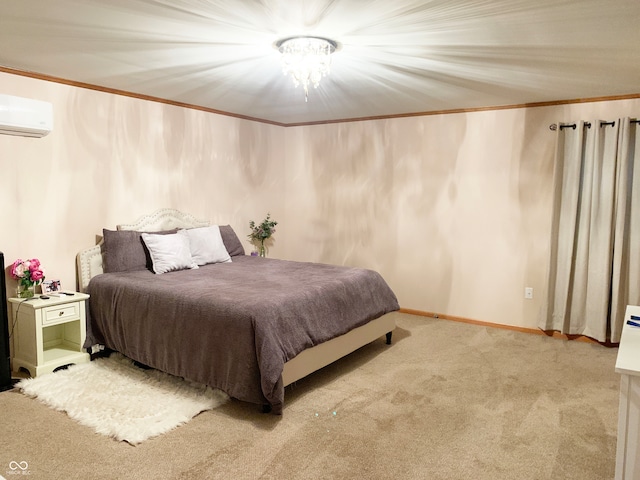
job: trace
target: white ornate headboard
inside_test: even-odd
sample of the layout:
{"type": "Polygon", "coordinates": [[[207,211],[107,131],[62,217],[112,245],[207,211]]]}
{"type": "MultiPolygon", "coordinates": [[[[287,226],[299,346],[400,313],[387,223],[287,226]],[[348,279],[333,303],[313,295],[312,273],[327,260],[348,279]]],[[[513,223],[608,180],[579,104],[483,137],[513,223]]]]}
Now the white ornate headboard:
{"type": "MultiPolygon", "coordinates": [[[[146,232],[168,230],[176,228],[192,228],[209,226],[211,222],[204,220],[200,220],[191,215],[172,209],[161,209],[149,215],[142,216],[138,220],[131,224],[120,224],[116,226],[116,230],[132,230],[146,232]]],[[[79,288],[79,292],[85,292],[90,280],[96,275],[103,273],[102,240],[99,244],[79,252],[77,256],[77,268],[79,288]]]]}

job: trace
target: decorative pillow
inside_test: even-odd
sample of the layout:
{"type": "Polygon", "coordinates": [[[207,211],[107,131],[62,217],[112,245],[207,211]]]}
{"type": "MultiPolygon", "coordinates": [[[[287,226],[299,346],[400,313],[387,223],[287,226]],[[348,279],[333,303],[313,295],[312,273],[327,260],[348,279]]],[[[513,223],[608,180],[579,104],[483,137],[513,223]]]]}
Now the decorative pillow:
{"type": "Polygon", "coordinates": [[[178,233],[187,237],[193,262],[200,265],[231,262],[230,256],[223,242],[220,232],[219,226],[214,225],[212,226],[181,230],[178,233]]]}
{"type": "MultiPolygon", "coordinates": [[[[103,229],[103,272],[108,273],[134,271],[138,271],[148,269],[152,269],[151,259],[141,237],[142,232],[134,231],[116,231],[103,229]]],[[[156,234],[174,234],[178,231],[175,229],[171,230],[158,232],[149,232],[156,234]]]]}
{"type": "Polygon", "coordinates": [[[194,268],[198,268],[191,257],[189,241],[188,237],[179,233],[164,235],[142,233],[141,236],[150,253],[153,265],[153,271],[157,274],[166,273],[172,271],[194,268]]]}
{"type": "Polygon", "coordinates": [[[221,236],[226,249],[231,257],[239,255],[245,255],[245,251],[240,241],[232,227],[229,225],[225,225],[223,226],[219,226],[221,236]]]}

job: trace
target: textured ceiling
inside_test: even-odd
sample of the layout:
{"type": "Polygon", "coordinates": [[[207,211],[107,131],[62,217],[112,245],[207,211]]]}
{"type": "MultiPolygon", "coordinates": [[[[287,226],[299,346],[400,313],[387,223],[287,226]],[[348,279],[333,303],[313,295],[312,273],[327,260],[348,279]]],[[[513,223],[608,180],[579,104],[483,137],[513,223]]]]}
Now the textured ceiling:
{"type": "Polygon", "coordinates": [[[640,94],[640,0],[493,0],[369,1],[347,0],[251,0],[4,0],[0,2],[0,66],[178,102],[282,124],[292,124],[621,95],[640,94]],[[305,104],[303,90],[282,74],[278,52],[272,45],[277,39],[302,33],[330,37],[342,45],[333,56],[331,75],[323,79],[318,89],[311,88],[305,104]]]}

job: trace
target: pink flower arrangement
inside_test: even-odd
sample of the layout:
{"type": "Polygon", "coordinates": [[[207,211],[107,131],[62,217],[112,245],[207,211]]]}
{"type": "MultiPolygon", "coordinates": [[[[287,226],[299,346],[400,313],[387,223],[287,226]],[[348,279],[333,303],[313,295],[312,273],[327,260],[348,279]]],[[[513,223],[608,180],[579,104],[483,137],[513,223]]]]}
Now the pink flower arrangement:
{"type": "Polygon", "coordinates": [[[18,259],[12,265],[10,273],[13,279],[17,280],[22,286],[27,287],[40,284],[45,279],[44,272],[38,259],[34,259],[26,260],[18,259]]]}

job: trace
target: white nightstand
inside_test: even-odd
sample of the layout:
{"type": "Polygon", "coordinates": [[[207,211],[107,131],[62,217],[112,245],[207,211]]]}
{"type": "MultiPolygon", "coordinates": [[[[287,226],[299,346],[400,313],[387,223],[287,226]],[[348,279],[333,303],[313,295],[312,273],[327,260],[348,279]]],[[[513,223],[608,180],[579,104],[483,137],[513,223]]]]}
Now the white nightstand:
{"type": "Polygon", "coordinates": [[[58,297],[52,296],[48,299],[41,299],[39,295],[29,299],[13,298],[8,299],[12,306],[12,326],[13,352],[12,359],[14,372],[25,368],[32,377],[43,374],[53,372],[56,368],[67,365],[88,362],[91,357],[82,349],[86,335],[86,313],[85,302],[90,296],[82,293],[58,297]]]}

